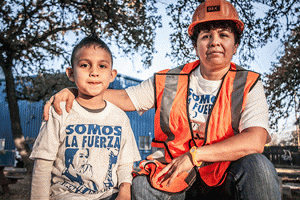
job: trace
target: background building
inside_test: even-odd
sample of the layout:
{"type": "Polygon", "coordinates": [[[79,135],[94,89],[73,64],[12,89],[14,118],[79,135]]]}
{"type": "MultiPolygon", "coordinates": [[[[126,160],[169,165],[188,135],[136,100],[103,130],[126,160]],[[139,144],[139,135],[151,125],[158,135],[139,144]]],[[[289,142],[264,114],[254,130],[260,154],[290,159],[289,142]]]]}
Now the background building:
{"type": "MultiPolygon", "coordinates": [[[[151,153],[151,142],[154,135],[154,109],[152,109],[140,116],[135,112],[126,112],[130,119],[131,126],[133,130],[137,144],[139,148],[142,159],[151,153]]],[[[43,109],[44,104],[43,101],[36,102],[18,101],[22,129],[24,136],[28,142],[31,148],[35,138],[38,136],[40,125],[41,125],[43,109]]],[[[12,136],[11,126],[9,114],[8,104],[5,100],[6,93],[4,92],[5,88],[5,80],[0,78],[0,138],[5,138],[5,149],[15,149],[15,147],[12,136]]],[[[142,80],[118,74],[116,78],[109,88],[116,89],[122,89],[139,84],[142,80]]]]}

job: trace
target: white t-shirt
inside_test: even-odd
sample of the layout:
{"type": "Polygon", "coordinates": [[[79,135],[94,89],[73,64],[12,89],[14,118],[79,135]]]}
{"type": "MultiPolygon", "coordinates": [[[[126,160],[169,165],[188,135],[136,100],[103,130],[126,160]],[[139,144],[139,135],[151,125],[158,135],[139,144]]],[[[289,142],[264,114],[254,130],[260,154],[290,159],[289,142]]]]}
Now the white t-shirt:
{"type": "MultiPolygon", "coordinates": [[[[200,137],[197,139],[203,139],[205,130],[206,123],[208,116],[209,110],[212,106],[221,85],[222,80],[213,81],[204,79],[200,72],[200,67],[198,67],[190,74],[190,83],[188,99],[190,118],[194,132],[200,137]]],[[[255,126],[265,128],[269,133],[268,114],[268,107],[263,86],[261,81],[258,81],[249,93],[245,108],[245,109],[241,114],[239,129],[240,132],[247,128],[255,126]]],[[[126,91],[134,105],[140,115],[155,106],[154,87],[153,76],[139,84],[139,85],[127,88],[126,91]]],[[[268,142],[271,140],[269,135],[268,142]]]]}
{"type": "Polygon", "coordinates": [[[140,156],[130,124],[129,119],[123,110],[107,101],[107,106],[101,112],[95,113],[90,112],[81,106],[74,100],[73,107],[69,114],[65,110],[65,103],[61,103],[61,107],[64,113],[60,116],[51,108],[48,122],[43,122],[40,131],[33,148],[30,158],[37,159],[54,160],[52,172],[51,197],[53,198],[62,194],[70,193],[70,195],[75,193],[84,195],[85,197],[93,199],[104,198],[118,191],[119,185],[123,182],[131,183],[132,179],[131,171],[133,166],[133,162],[140,160],[140,156]],[[122,170],[122,166],[131,166],[131,170],[122,170]]]}

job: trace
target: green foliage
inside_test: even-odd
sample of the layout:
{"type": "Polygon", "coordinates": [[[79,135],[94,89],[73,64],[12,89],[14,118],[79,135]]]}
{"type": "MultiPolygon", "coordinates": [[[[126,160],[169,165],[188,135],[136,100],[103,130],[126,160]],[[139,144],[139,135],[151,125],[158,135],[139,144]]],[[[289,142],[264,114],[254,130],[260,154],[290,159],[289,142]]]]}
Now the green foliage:
{"type": "Polygon", "coordinates": [[[69,80],[65,73],[61,73],[59,70],[55,71],[51,69],[52,70],[40,70],[40,71],[37,76],[18,76],[17,78],[16,87],[16,91],[17,97],[19,100],[38,101],[43,100],[45,103],[52,96],[56,93],[60,91],[62,89],[66,87],[76,87],[75,83],[70,81],[69,80]]]}
{"type": "Polygon", "coordinates": [[[0,18],[2,22],[0,28],[0,44],[1,60],[9,59],[7,51],[12,52],[15,65],[26,71],[31,70],[33,66],[40,66],[48,60],[60,55],[64,56],[66,48],[69,44],[68,40],[64,37],[65,33],[71,30],[78,34],[83,32],[86,34],[96,34],[101,37],[113,42],[126,53],[132,53],[138,50],[144,55],[144,61],[147,66],[151,65],[152,54],[154,51],[153,45],[156,27],[160,26],[160,17],[156,15],[155,0],[146,1],[132,0],[123,0],[125,1],[111,0],[106,1],[90,0],[81,1],[73,0],[38,0],[34,1],[30,0],[8,0],[0,2],[0,18]]]}
{"type": "Polygon", "coordinates": [[[283,119],[289,117],[292,112],[296,112],[299,118],[300,108],[299,102],[300,98],[300,25],[294,29],[288,39],[284,44],[285,49],[284,51],[284,55],[280,58],[278,63],[273,63],[270,74],[265,74],[265,78],[264,82],[265,86],[268,104],[269,104],[271,120],[271,125],[274,126],[277,124],[279,119],[283,119]]]}

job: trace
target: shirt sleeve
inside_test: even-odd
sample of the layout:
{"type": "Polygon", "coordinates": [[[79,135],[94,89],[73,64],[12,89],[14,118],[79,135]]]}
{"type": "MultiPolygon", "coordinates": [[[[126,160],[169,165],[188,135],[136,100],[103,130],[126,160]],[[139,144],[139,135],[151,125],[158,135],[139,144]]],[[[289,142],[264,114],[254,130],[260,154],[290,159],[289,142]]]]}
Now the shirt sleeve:
{"type": "Polygon", "coordinates": [[[122,145],[119,157],[120,159],[118,165],[117,171],[118,181],[118,185],[119,187],[121,183],[126,182],[130,183],[130,185],[132,181],[132,177],[133,163],[137,161],[141,160],[140,154],[138,150],[137,144],[132,130],[130,124],[130,122],[128,118],[126,118],[123,128],[122,133],[122,138],[123,136],[122,142],[123,140],[122,145]]]}
{"type": "Polygon", "coordinates": [[[257,83],[252,89],[249,93],[245,108],[241,115],[240,132],[245,129],[251,127],[261,127],[267,130],[268,134],[268,142],[272,141],[269,132],[269,128],[268,107],[266,98],[263,86],[261,81],[258,81],[257,83]]]}
{"type": "Polygon", "coordinates": [[[122,182],[123,184],[124,182],[132,184],[130,183],[132,183],[132,179],[133,163],[126,163],[128,164],[119,165],[117,169],[118,185],[119,188],[122,182]]]}
{"type": "Polygon", "coordinates": [[[31,193],[31,200],[48,200],[50,195],[51,175],[51,173],[53,165],[53,161],[51,161],[40,159],[36,159],[34,164],[33,175],[32,173],[31,193]]]}
{"type": "Polygon", "coordinates": [[[154,98],[154,81],[153,77],[150,78],[144,81],[138,85],[130,87],[126,89],[125,90],[130,98],[138,113],[139,114],[141,115],[148,110],[152,108],[154,108],[155,99],[154,98]]]}
{"type": "Polygon", "coordinates": [[[34,144],[32,154],[31,152],[30,159],[34,159],[33,160],[38,158],[48,160],[55,160],[58,151],[59,145],[59,141],[60,125],[59,120],[53,115],[57,115],[52,107],[50,109],[50,113],[48,121],[43,121],[40,129],[39,134],[34,144]]]}
{"type": "Polygon", "coordinates": [[[134,162],[141,160],[140,154],[138,150],[137,144],[132,130],[131,128],[129,119],[127,118],[124,123],[125,123],[123,127],[122,134],[123,139],[122,140],[122,145],[120,153],[120,156],[119,165],[123,165],[131,162],[132,166],[134,162]]]}

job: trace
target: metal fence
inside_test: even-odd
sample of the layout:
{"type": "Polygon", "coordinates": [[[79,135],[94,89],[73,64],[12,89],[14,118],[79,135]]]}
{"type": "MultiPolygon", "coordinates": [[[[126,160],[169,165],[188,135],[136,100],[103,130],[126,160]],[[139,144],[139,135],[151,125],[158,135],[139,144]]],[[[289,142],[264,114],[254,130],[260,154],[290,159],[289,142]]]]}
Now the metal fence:
{"type": "MultiPolygon", "coordinates": [[[[43,106],[43,102],[37,102],[19,101],[18,103],[21,122],[22,131],[25,138],[33,138],[37,136],[38,134],[42,119],[43,106]]],[[[10,119],[10,115],[7,102],[3,101],[4,102],[0,102],[0,138],[5,138],[5,149],[15,149],[15,147],[12,136],[11,123],[10,119]]]]}
{"type": "Polygon", "coordinates": [[[263,153],[275,166],[287,166],[287,167],[291,166],[295,166],[300,167],[300,156],[299,147],[297,146],[266,146],[263,153]]]}

